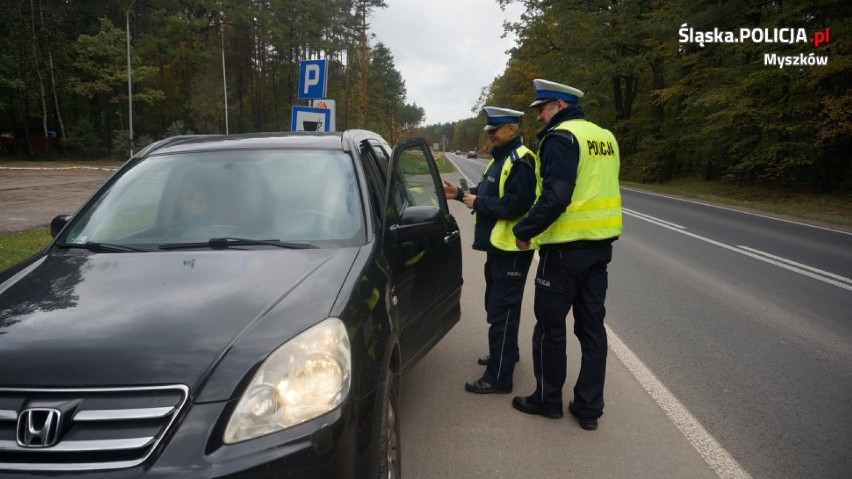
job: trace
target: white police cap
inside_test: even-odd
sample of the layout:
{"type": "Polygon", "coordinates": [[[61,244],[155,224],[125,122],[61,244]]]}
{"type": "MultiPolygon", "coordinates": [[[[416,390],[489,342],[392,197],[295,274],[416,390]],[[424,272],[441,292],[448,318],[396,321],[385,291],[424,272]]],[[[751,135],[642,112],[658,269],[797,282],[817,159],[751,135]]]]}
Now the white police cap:
{"type": "Polygon", "coordinates": [[[482,111],[486,112],[487,120],[487,124],[484,128],[484,131],[489,131],[497,129],[501,125],[507,123],[520,123],[520,117],[525,114],[522,112],[505,108],[501,108],[489,106],[485,106],[482,111]]]}
{"type": "Polygon", "coordinates": [[[544,103],[558,99],[571,103],[579,103],[579,99],[583,97],[584,93],[580,90],[576,88],[546,80],[540,79],[534,79],[533,83],[536,93],[536,99],[529,107],[534,107],[544,103]]]}

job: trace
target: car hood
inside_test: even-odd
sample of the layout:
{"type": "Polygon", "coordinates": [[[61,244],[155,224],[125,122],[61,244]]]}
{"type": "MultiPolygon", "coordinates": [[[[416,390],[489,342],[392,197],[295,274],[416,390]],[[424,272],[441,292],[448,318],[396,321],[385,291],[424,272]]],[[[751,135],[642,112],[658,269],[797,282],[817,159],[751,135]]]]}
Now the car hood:
{"type": "MultiPolygon", "coordinates": [[[[311,324],[326,318],[359,249],[340,249],[270,250],[240,250],[94,254],[78,250],[46,255],[11,275],[0,275],[0,387],[78,387],[186,384],[196,391],[212,371],[241,341],[257,344],[256,336],[274,337],[272,344],[281,344],[311,324]],[[298,309],[300,317],[290,320],[281,310],[298,309]]],[[[242,362],[255,363],[271,352],[254,350],[254,357],[242,362]]],[[[242,370],[233,380],[237,381],[248,372],[242,370]]],[[[228,386],[226,396],[234,392],[228,386]]]]}

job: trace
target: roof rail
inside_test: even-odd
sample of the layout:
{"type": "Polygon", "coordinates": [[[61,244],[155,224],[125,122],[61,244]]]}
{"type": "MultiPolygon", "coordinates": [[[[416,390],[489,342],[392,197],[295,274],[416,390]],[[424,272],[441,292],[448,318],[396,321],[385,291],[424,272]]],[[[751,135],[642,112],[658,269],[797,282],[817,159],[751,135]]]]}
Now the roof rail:
{"type": "Polygon", "coordinates": [[[206,134],[200,135],[179,135],[166,138],[153,143],[136,152],[131,158],[143,157],[150,154],[155,151],[164,147],[173,145],[192,140],[203,138],[222,137],[226,135],[206,134]]]}

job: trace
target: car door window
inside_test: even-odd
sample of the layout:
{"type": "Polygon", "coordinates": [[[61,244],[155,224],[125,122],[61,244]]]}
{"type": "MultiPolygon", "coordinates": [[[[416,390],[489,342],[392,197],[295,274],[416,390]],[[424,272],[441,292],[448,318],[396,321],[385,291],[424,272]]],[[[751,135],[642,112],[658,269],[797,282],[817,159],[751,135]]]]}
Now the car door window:
{"type": "Polygon", "coordinates": [[[386,180],[388,172],[389,166],[389,154],[385,150],[382,145],[374,140],[370,140],[370,144],[377,160],[377,164],[382,175],[384,180],[386,180]]]}
{"type": "Polygon", "coordinates": [[[392,193],[392,199],[398,211],[403,212],[408,206],[441,206],[432,168],[428,154],[421,144],[414,144],[401,151],[394,172],[396,179],[392,193]]]}
{"type": "Polygon", "coordinates": [[[379,171],[378,161],[372,148],[367,145],[362,145],[360,158],[361,158],[367,184],[369,196],[374,223],[377,227],[381,225],[382,213],[382,205],[384,198],[382,194],[385,189],[385,182],[379,171]]]}

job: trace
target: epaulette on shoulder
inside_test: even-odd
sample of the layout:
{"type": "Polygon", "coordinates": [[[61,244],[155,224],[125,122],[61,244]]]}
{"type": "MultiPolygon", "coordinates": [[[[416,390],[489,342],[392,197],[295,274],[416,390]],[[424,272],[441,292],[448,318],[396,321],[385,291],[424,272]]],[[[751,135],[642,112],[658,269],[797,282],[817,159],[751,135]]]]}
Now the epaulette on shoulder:
{"type": "Polygon", "coordinates": [[[517,151],[518,150],[514,150],[509,153],[513,163],[518,162],[520,162],[532,166],[532,164],[527,158],[528,155],[519,155],[517,151]]]}
{"type": "Polygon", "coordinates": [[[575,135],[569,131],[557,130],[548,133],[548,136],[558,136],[566,139],[571,143],[575,143],[575,135]]]}

